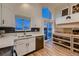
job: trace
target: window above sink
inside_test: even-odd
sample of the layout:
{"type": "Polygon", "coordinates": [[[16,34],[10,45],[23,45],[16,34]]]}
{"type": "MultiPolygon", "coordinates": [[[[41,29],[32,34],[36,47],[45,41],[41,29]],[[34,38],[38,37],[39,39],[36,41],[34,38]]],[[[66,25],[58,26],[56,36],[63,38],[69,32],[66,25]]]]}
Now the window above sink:
{"type": "Polygon", "coordinates": [[[30,29],[30,22],[31,24],[30,18],[24,17],[15,17],[16,21],[16,29],[14,30],[19,31],[29,31],[30,29]]]}

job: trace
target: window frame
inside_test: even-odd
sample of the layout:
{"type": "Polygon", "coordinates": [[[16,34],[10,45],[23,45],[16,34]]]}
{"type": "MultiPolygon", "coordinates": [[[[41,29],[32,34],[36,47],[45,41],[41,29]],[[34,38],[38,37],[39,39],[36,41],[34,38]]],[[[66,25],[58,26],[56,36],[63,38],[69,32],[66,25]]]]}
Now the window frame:
{"type": "Polygon", "coordinates": [[[31,31],[31,19],[32,18],[24,16],[16,15],[15,16],[15,31],[26,31],[31,31]],[[29,29],[25,30],[24,29],[23,27],[23,30],[16,30],[16,17],[21,18],[25,19],[23,18],[25,18],[30,20],[30,25],[29,29]]]}

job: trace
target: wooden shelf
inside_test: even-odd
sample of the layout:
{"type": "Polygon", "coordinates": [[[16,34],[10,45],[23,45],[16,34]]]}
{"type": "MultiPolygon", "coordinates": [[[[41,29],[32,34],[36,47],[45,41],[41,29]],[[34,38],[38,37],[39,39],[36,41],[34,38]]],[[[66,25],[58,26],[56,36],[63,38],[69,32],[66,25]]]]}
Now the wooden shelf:
{"type": "Polygon", "coordinates": [[[55,43],[59,45],[61,45],[67,48],[71,48],[68,46],[63,44],[53,41],[53,43],[55,43]]]}
{"type": "Polygon", "coordinates": [[[79,38],[73,38],[73,42],[78,43],[79,43],[79,38]]]}
{"type": "Polygon", "coordinates": [[[79,51],[79,35],[72,35],[74,34],[70,35],[72,34],[68,35],[70,34],[66,35],[68,34],[59,33],[55,33],[53,39],[54,41],[53,42],[57,44],[65,47],[70,48],[70,50],[75,51],[79,51]],[[69,40],[64,39],[66,38],[66,36],[69,40]],[[64,36],[65,38],[63,38],[64,36]],[[57,40],[59,41],[56,41],[57,40]]]}
{"type": "Polygon", "coordinates": [[[79,43],[73,42],[75,44],[79,45],[79,43]]]}
{"type": "Polygon", "coordinates": [[[73,36],[71,35],[73,34],[69,34],[65,33],[67,34],[63,33],[56,33],[55,31],[54,35],[62,36],[67,37],[73,36]]]}
{"type": "Polygon", "coordinates": [[[70,41],[58,38],[55,38],[55,39],[66,42],[70,43],[70,41]]]}
{"type": "Polygon", "coordinates": [[[73,48],[73,50],[79,51],[79,49],[73,48]]]}
{"type": "Polygon", "coordinates": [[[78,44],[74,44],[74,48],[79,49],[79,45],[78,44]]]}
{"type": "MultiPolygon", "coordinates": [[[[61,24],[63,25],[59,24],[61,25],[56,25],[54,35],[56,35],[53,37],[56,41],[57,40],[62,41],[59,43],[61,44],[62,44],[64,43],[60,43],[63,41],[64,42],[70,43],[69,47],[71,47],[70,50],[73,51],[74,51],[75,48],[75,51],[79,51],[79,29],[78,25],[79,27],[79,22],[74,22],[76,23],[66,24],[61,24]],[[56,36],[57,36],[58,37],[54,37],[56,36]]],[[[56,42],[58,43],[60,42],[58,42],[56,42]]],[[[66,44],[66,46],[67,46],[67,45],[66,44]]]]}

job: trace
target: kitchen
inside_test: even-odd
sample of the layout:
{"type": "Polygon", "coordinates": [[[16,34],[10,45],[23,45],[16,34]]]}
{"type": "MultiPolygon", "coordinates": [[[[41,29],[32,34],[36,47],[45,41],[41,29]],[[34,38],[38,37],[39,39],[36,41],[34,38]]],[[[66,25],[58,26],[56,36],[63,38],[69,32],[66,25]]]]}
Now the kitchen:
{"type": "MultiPolygon", "coordinates": [[[[1,57],[3,54],[4,56],[7,55],[25,55],[36,50],[42,49],[44,46],[44,34],[41,33],[41,31],[40,27],[42,26],[41,21],[34,23],[35,20],[30,19],[32,18],[36,15],[33,14],[34,11],[30,9],[31,8],[33,9],[33,7],[31,7],[29,8],[29,6],[31,5],[27,4],[9,4],[5,3],[7,4],[3,3],[5,4],[0,4],[0,20],[1,18],[0,23],[0,53],[1,57]],[[21,16],[25,14],[27,16],[21,16]],[[15,28],[16,26],[16,30],[15,28]],[[25,12],[26,11],[28,12],[25,12]]],[[[34,19],[36,19],[35,17],[34,19]]]]}
{"type": "Polygon", "coordinates": [[[59,3],[60,4],[56,3],[55,4],[51,3],[44,3],[46,4],[40,3],[35,3],[37,4],[33,3],[0,3],[0,56],[31,56],[29,55],[36,56],[40,56],[38,55],[44,56],[42,55],[47,56],[45,55],[52,56],[57,55],[57,56],[61,55],[61,56],[65,55],[69,56],[68,55],[72,56],[77,55],[79,55],[77,51],[76,53],[74,50],[79,51],[78,48],[79,50],[79,41],[77,37],[78,37],[78,29],[79,31],[78,27],[79,23],[78,25],[78,17],[79,19],[78,15],[79,15],[77,12],[79,12],[79,11],[76,12],[74,8],[74,6],[78,6],[76,7],[79,8],[79,4],[69,3],[71,4],[67,3],[63,4],[59,3]],[[73,7],[73,11],[72,8],[71,7],[73,7]],[[63,50],[64,52],[61,51],[63,50]],[[75,40],[75,44],[74,42],[75,40]],[[73,12],[73,15],[72,13],[73,12]],[[76,34],[73,34],[74,33],[76,34]],[[67,48],[64,48],[65,47],[67,48]]]}

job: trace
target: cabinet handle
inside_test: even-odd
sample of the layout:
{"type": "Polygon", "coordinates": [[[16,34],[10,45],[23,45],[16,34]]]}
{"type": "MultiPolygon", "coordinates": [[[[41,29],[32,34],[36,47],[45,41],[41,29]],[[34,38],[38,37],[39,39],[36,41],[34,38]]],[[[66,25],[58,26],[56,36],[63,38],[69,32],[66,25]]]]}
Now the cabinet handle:
{"type": "Polygon", "coordinates": [[[27,46],[28,46],[27,42],[26,45],[27,46]]]}
{"type": "Polygon", "coordinates": [[[3,25],[4,23],[4,18],[3,20],[3,25]]]}
{"type": "Polygon", "coordinates": [[[29,47],[29,42],[28,45],[29,47]]]}
{"type": "Polygon", "coordinates": [[[29,43],[26,43],[26,46],[29,46],[29,43]]]}

